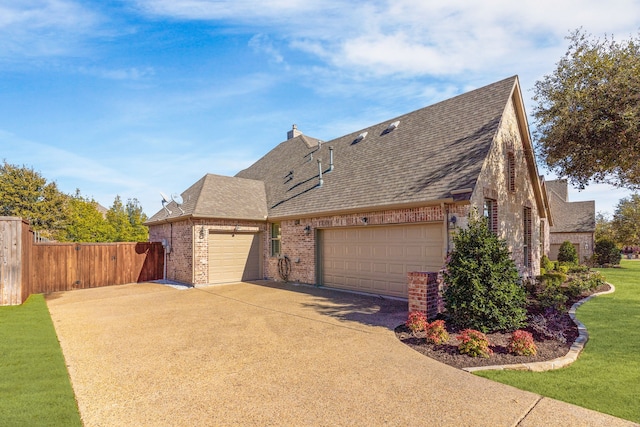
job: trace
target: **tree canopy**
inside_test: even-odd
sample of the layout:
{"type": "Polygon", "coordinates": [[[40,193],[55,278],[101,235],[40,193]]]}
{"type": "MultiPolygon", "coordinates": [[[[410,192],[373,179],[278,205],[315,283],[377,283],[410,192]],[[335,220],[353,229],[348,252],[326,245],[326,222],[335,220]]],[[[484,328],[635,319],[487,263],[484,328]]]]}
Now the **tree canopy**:
{"type": "Polygon", "coordinates": [[[54,239],[68,224],[69,218],[69,210],[68,197],[63,193],[59,191],[55,182],[49,182],[38,172],[25,166],[20,167],[3,161],[0,167],[0,216],[11,216],[20,217],[28,220],[34,230],[39,231],[43,237],[54,239]]]}
{"type": "Polygon", "coordinates": [[[78,189],[73,197],[60,191],[55,182],[49,182],[39,173],[28,167],[12,165],[4,161],[0,166],[0,216],[14,216],[23,218],[28,220],[33,230],[39,232],[41,236],[53,240],[65,242],[107,242],[146,241],[148,237],[148,228],[143,224],[147,219],[137,199],[128,199],[126,205],[122,203],[120,196],[116,196],[113,205],[106,213],[101,212],[97,201],[82,196],[78,189]]]}
{"type": "Polygon", "coordinates": [[[573,184],[582,189],[590,182],[600,182],[633,189],[640,188],[640,37],[617,43],[612,37],[594,38],[577,29],[568,38],[570,42],[568,49],[553,72],[535,83],[535,104],[533,112],[537,128],[534,134],[537,141],[538,156],[554,171],[561,176],[566,176],[573,184]]]}
{"type": "Polygon", "coordinates": [[[612,227],[615,233],[616,241],[625,246],[636,246],[640,245],[640,194],[632,194],[630,197],[621,199],[618,204],[615,211],[612,223],[612,227]]]}

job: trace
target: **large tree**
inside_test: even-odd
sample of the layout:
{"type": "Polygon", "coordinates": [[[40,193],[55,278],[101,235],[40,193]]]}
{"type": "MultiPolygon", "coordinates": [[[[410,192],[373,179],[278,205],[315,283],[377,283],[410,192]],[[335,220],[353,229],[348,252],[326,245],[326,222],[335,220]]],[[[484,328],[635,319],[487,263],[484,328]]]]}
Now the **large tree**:
{"type": "Polygon", "coordinates": [[[535,84],[534,108],[533,113],[537,128],[535,132],[539,157],[554,171],[560,175],[568,177],[572,184],[582,189],[590,182],[602,182],[633,189],[640,188],[640,37],[617,43],[612,37],[594,38],[577,29],[568,38],[570,43],[567,51],[558,63],[553,73],[545,76],[535,84]]]}
{"type": "Polygon", "coordinates": [[[25,166],[20,167],[3,161],[0,167],[0,216],[14,216],[23,218],[29,221],[33,229],[40,232],[42,236],[54,239],[69,223],[69,197],[60,191],[55,182],[49,182],[38,172],[25,166]]]}
{"type": "Polygon", "coordinates": [[[612,226],[615,232],[617,242],[625,246],[640,246],[640,194],[634,194],[629,197],[621,199],[618,204],[615,211],[612,226]]]}
{"type": "Polygon", "coordinates": [[[106,214],[106,220],[110,229],[109,232],[110,240],[117,242],[125,242],[130,241],[134,242],[145,241],[148,239],[148,228],[142,224],[148,219],[141,208],[137,199],[128,199],[126,206],[122,203],[120,196],[116,196],[113,204],[106,214]]]}
{"type": "Polygon", "coordinates": [[[95,200],[83,197],[77,189],[75,196],[70,198],[69,203],[69,225],[58,235],[57,240],[61,241],[80,242],[107,242],[111,240],[109,233],[111,230],[103,214],[98,208],[98,204],[95,200]]]}

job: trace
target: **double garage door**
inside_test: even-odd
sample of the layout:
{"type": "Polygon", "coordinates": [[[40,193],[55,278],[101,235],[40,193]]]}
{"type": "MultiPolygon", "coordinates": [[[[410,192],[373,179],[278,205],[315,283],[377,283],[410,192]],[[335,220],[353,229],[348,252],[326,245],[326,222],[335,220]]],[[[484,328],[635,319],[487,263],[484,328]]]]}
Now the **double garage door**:
{"type": "Polygon", "coordinates": [[[443,264],[443,235],[442,224],[435,224],[330,229],[322,230],[320,235],[321,243],[321,282],[325,286],[370,293],[401,297],[407,298],[407,273],[413,271],[440,271],[443,264]]]}
{"type": "Polygon", "coordinates": [[[244,281],[261,279],[261,252],[260,237],[259,233],[210,233],[208,243],[208,284],[232,283],[244,281]]]}

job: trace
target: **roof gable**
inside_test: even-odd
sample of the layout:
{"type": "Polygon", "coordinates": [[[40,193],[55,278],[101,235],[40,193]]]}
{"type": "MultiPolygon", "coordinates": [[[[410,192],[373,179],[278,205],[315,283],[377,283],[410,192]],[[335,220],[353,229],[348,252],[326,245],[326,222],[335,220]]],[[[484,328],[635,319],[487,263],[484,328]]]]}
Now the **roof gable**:
{"type": "Polygon", "coordinates": [[[349,210],[373,209],[452,199],[454,191],[465,188],[473,189],[495,136],[506,105],[517,81],[516,76],[507,79],[349,134],[326,143],[310,146],[301,135],[281,143],[253,165],[235,176],[265,181],[269,217],[281,217],[326,213],[349,210]],[[334,170],[329,170],[330,156],[329,147],[333,148],[334,170]],[[318,160],[320,158],[324,185],[320,186],[318,160]],[[390,123],[399,122],[397,128],[387,131],[390,123]],[[358,136],[366,133],[365,137],[359,141],[358,136]]]}
{"type": "Polygon", "coordinates": [[[166,205],[167,210],[162,209],[147,221],[147,224],[158,222],[181,220],[189,217],[202,218],[219,218],[257,220],[266,220],[267,214],[265,187],[263,182],[235,177],[231,177],[212,174],[207,174],[182,193],[183,204],[179,206],[173,201],[166,205]]]}
{"type": "Polygon", "coordinates": [[[548,193],[550,209],[554,219],[553,227],[550,227],[550,232],[595,232],[595,201],[568,202],[568,185],[566,180],[552,180],[546,182],[548,193]]]}

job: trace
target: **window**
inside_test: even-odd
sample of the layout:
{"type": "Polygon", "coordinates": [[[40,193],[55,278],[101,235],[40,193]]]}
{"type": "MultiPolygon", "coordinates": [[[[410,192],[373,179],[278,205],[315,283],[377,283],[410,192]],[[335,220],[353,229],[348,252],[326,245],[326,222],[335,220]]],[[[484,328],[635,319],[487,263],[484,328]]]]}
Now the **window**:
{"type": "Polygon", "coordinates": [[[523,212],[523,238],[524,243],[523,247],[524,259],[524,263],[525,267],[531,267],[532,261],[532,256],[531,252],[532,248],[532,227],[531,208],[524,207],[523,212]]]}
{"type": "Polygon", "coordinates": [[[490,231],[497,235],[498,229],[497,206],[497,201],[493,199],[486,198],[484,199],[483,214],[487,221],[487,225],[490,231]]]}
{"type": "Polygon", "coordinates": [[[516,176],[515,165],[515,155],[512,151],[507,154],[507,167],[508,191],[512,192],[516,192],[516,179],[515,174],[516,176]]]}
{"type": "Polygon", "coordinates": [[[281,232],[280,223],[271,223],[271,256],[279,256],[281,253],[281,232]]]}

